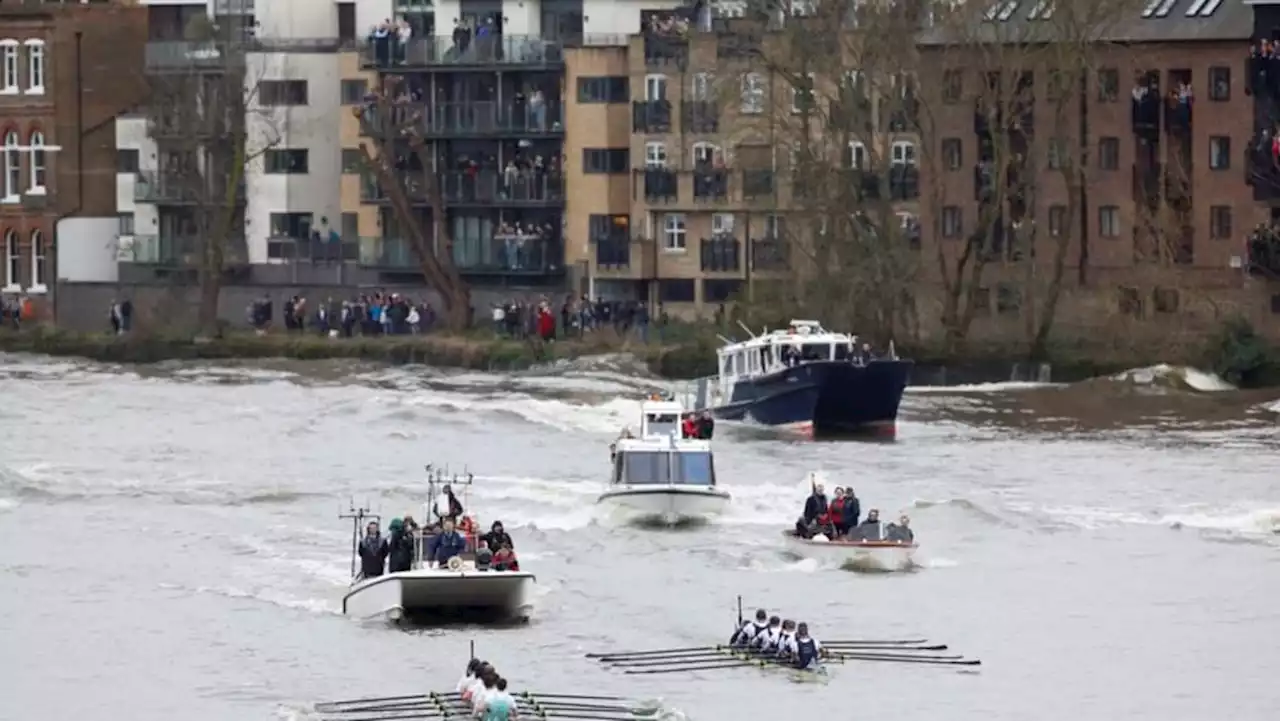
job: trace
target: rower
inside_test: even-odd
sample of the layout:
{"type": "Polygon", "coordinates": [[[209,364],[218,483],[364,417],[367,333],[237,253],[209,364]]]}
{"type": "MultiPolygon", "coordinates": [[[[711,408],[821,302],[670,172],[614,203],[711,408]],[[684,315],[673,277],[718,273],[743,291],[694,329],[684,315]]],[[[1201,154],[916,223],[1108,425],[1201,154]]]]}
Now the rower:
{"type": "Polygon", "coordinates": [[[823,652],[821,644],[809,635],[807,623],[801,622],[797,628],[793,646],[795,650],[794,660],[797,669],[808,669],[817,665],[823,652]]]}
{"type": "Polygon", "coordinates": [[[768,626],[763,632],[759,634],[748,644],[748,648],[756,651],[765,652],[776,652],[777,643],[781,632],[781,618],[775,615],[770,617],[768,626]]]}
{"type": "Polygon", "coordinates": [[[496,683],[496,691],[490,697],[487,702],[483,717],[483,721],[508,721],[516,716],[516,703],[513,697],[507,691],[508,683],[505,678],[499,678],[496,683]]]}
{"type": "Polygon", "coordinates": [[[472,658],[467,665],[465,673],[456,686],[455,690],[460,694],[464,692],[472,683],[475,680],[478,670],[483,663],[477,658],[472,658]]]}
{"type": "Polygon", "coordinates": [[[461,697],[464,702],[473,702],[473,699],[484,690],[483,678],[492,673],[495,673],[493,667],[486,662],[481,662],[478,666],[475,674],[470,683],[461,693],[461,697]]]}
{"type": "Polygon", "coordinates": [[[743,623],[734,633],[729,641],[729,645],[740,647],[748,646],[752,641],[768,627],[768,614],[764,609],[760,609],[756,612],[754,620],[743,623]]]}
{"type": "Polygon", "coordinates": [[[485,713],[488,703],[497,692],[496,686],[498,678],[496,671],[491,668],[482,676],[480,689],[474,693],[471,698],[473,713],[476,717],[480,717],[485,713]]]}
{"type": "Polygon", "coordinates": [[[795,646],[796,641],[795,637],[796,631],[796,626],[794,621],[790,620],[784,620],[782,624],[782,629],[779,634],[775,649],[776,656],[780,658],[789,658],[793,657],[796,651],[795,646]]]}

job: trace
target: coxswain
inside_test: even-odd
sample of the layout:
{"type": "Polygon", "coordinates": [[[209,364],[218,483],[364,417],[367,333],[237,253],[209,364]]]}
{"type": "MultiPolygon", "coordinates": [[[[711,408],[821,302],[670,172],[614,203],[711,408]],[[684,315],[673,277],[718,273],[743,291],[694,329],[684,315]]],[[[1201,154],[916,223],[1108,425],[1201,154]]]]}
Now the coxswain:
{"type": "Polygon", "coordinates": [[[774,650],[777,657],[782,658],[789,659],[793,657],[795,653],[795,638],[796,630],[795,622],[791,620],[784,620],[782,624],[782,629],[778,636],[777,644],[774,650]]]}
{"type": "Polygon", "coordinates": [[[729,645],[737,647],[747,647],[754,639],[768,628],[768,614],[764,609],[760,609],[756,612],[754,620],[744,622],[734,633],[729,641],[729,645]]]}
{"type": "Polygon", "coordinates": [[[455,690],[460,694],[466,691],[474,681],[477,673],[483,662],[476,658],[472,658],[468,663],[464,676],[459,681],[456,686],[455,690]]]}
{"type": "Polygon", "coordinates": [[[761,633],[756,636],[748,645],[750,649],[762,652],[776,651],[777,642],[781,632],[781,618],[775,615],[770,617],[768,627],[761,633]]]}
{"type": "Polygon", "coordinates": [[[822,654],[822,647],[820,643],[809,635],[807,623],[802,622],[798,625],[793,643],[794,651],[793,659],[797,669],[808,669],[817,665],[822,654]]]}

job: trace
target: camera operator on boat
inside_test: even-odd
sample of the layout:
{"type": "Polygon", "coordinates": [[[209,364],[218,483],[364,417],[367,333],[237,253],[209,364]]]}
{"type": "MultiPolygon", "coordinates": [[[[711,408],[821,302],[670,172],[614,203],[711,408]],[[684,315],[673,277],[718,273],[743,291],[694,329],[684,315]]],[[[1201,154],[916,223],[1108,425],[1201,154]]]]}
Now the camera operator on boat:
{"type": "Polygon", "coordinates": [[[370,522],[366,529],[366,535],[359,544],[358,553],[360,558],[361,570],[360,578],[373,578],[383,575],[388,553],[388,543],[381,535],[377,522],[370,522]]]}
{"type": "Polygon", "coordinates": [[[415,540],[412,532],[405,528],[403,521],[399,518],[394,518],[389,525],[390,534],[386,541],[387,555],[387,568],[389,573],[405,572],[411,570],[415,554],[415,540]]]}
{"type": "Polygon", "coordinates": [[[862,523],[850,529],[848,535],[849,540],[864,541],[882,541],[882,533],[878,509],[870,509],[866,518],[862,523]]]}
{"type": "Polygon", "coordinates": [[[887,540],[892,542],[909,544],[914,542],[914,534],[912,530],[909,526],[910,521],[908,516],[902,514],[896,524],[892,523],[887,526],[885,535],[887,540]]]}
{"type": "Polygon", "coordinates": [[[502,521],[494,521],[489,532],[481,536],[479,540],[488,546],[490,552],[496,554],[504,543],[514,549],[514,544],[509,534],[505,532],[502,521]]]}
{"type": "Polygon", "coordinates": [[[442,522],[442,527],[440,533],[431,538],[428,545],[427,562],[441,568],[447,567],[449,560],[456,556],[460,556],[467,551],[466,539],[455,530],[453,519],[446,516],[442,522]]]}

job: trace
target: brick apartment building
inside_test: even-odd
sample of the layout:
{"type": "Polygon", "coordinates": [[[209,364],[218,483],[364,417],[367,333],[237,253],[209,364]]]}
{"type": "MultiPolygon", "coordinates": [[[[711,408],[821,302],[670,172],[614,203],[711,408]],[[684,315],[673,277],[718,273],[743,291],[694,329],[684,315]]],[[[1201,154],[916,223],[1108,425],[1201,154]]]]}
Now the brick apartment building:
{"type": "Polygon", "coordinates": [[[0,189],[0,291],[41,297],[54,287],[58,219],[75,216],[112,216],[115,212],[115,165],[114,118],[146,96],[140,71],[146,39],[146,12],[125,2],[95,2],[72,3],[3,0],[0,4],[0,140],[3,144],[3,180],[0,189]]]}

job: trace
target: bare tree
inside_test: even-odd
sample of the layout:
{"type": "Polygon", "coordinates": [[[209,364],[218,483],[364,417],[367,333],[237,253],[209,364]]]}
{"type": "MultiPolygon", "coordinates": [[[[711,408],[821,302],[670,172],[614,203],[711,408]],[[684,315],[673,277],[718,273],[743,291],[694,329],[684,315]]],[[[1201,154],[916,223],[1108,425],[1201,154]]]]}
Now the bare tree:
{"type": "Polygon", "coordinates": [[[435,160],[422,136],[423,114],[421,104],[398,103],[397,81],[392,78],[384,78],[383,85],[364,105],[353,110],[361,125],[362,134],[371,140],[374,149],[363,143],[360,147],[365,167],[375,180],[378,193],[388,200],[402,231],[407,237],[418,260],[427,283],[439,293],[448,325],[453,330],[464,330],[470,321],[470,290],[458,271],[454,260],[452,239],[435,160]],[[431,207],[431,229],[424,228],[413,206],[414,202],[425,202],[431,207]]]}
{"type": "Polygon", "coordinates": [[[185,29],[186,42],[176,45],[163,69],[152,69],[148,128],[157,146],[157,171],[153,177],[141,179],[150,200],[158,206],[159,257],[182,268],[194,268],[200,291],[198,323],[200,333],[213,336],[219,329],[218,306],[227,273],[249,263],[245,231],[245,176],[248,165],[281,142],[283,127],[273,110],[274,100],[260,97],[262,68],[254,68],[249,56],[254,44],[247,31],[232,19],[216,26],[203,16],[194,17],[185,29]]]}

